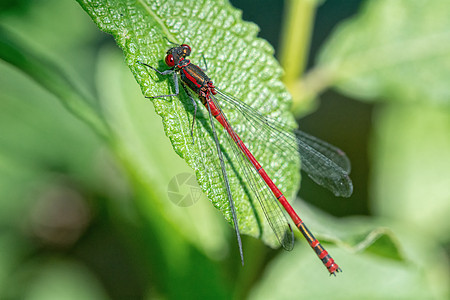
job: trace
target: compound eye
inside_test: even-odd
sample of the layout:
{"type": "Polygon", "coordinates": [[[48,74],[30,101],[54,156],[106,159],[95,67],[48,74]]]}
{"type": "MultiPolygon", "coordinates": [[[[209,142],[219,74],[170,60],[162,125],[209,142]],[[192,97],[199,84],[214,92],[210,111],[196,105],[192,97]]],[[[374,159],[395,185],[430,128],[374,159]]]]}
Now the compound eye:
{"type": "Polygon", "coordinates": [[[181,47],[184,48],[184,54],[187,56],[189,56],[191,52],[191,48],[190,46],[186,44],[182,44],[181,47]]]}
{"type": "Polygon", "coordinates": [[[173,67],[175,64],[174,59],[172,54],[168,54],[165,58],[165,61],[166,65],[170,66],[168,67],[173,67]]]}

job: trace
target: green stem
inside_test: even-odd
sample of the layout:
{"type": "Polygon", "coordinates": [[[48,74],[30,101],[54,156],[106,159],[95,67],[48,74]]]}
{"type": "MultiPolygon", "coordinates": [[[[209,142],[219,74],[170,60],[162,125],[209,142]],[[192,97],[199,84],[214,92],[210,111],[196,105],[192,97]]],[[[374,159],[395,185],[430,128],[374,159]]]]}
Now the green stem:
{"type": "Polygon", "coordinates": [[[309,52],[310,40],[315,13],[317,4],[317,0],[287,0],[285,22],[283,26],[280,59],[281,64],[285,71],[285,74],[283,79],[288,89],[293,96],[294,101],[293,106],[295,107],[299,105],[296,101],[300,101],[304,98],[299,89],[294,87],[296,82],[302,75],[305,69],[309,52]]]}
{"type": "Polygon", "coordinates": [[[288,0],[286,7],[286,20],[283,26],[280,60],[281,64],[285,71],[284,80],[294,81],[303,73],[306,63],[309,47],[313,17],[315,10],[315,1],[311,0],[288,0]]]}

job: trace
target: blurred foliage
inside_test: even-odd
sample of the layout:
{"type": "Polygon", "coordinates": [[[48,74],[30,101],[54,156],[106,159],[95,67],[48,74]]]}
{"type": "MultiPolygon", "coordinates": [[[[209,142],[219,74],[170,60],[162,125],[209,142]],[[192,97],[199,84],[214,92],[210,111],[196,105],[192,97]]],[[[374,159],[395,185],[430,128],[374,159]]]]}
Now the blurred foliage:
{"type": "MultiPolygon", "coordinates": [[[[371,164],[369,185],[370,216],[349,216],[337,219],[301,201],[294,201],[295,207],[345,271],[336,278],[330,278],[308,246],[301,239],[292,253],[269,249],[256,239],[244,237],[245,266],[241,267],[233,230],[203,195],[194,206],[176,206],[167,195],[168,183],[179,174],[193,172],[173,150],[185,158],[193,154],[189,132],[179,136],[170,131],[168,121],[182,122],[182,128],[189,128],[190,106],[185,107],[176,99],[154,103],[157,114],[167,119],[163,126],[150,101],[144,98],[121,53],[110,37],[100,32],[89,17],[75,1],[10,1],[2,7],[0,23],[0,124],[0,299],[107,299],[160,298],[227,299],[231,298],[278,299],[307,297],[353,299],[446,299],[449,295],[449,266],[448,261],[450,197],[450,145],[449,80],[448,12],[443,1],[365,1],[355,16],[337,25],[320,53],[317,63],[304,73],[315,10],[321,1],[292,0],[291,6],[308,7],[306,29],[298,31],[300,43],[292,43],[300,55],[291,73],[301,77],[289,87],[302,114],[316,102],[320,92],[335,85],[341,93],[375,104],[369,150],[371,164]]],[[[144,13],[146,21],[130,18],[144,2],[129,2],[125,11],[113,12],[122,2],[92,1],[99,5],[90,15],[102,15],[102,21],[124,49],[125,59],[147,95],[167,94],[172,83],[135,65],[136,56],[155,66],[162,60],[167,45],[162,36],[195,44],[213,68],[209,74],[222,89],[238,86],[236,92],[248,99],[259,98],[248,91],[264,89],[276,82],[272,92],[279,101],[290,101],[277,79],[281,75],[280,68],[271,56],[271,46],[255,37],[258,27],[241,20],[238,12],[225,2],[187,2],[181,5],[155,3],[144,13]],[[237,43],[240,39],[258,48],[254,54],[264,59],[268,69],[256,79],[255,68],[266,66],[255,58],[243,74],[237,43]],[[231,47],[222,55],[217,47],[226,43],[205,32],[227,32],[232,19],[242,31],[229,36],[231,47]],[[205,28],[202,20],[189,18],[190,13],[200,7],[215,17],[212,25],[205,28]],[[134,40],[130,27],[142,30],[134,40]],[[239,84],[237,78],[246,74],[250,78],[239,84]],[[157,18],[169,14],[174,18],[157,18]]],[[[287,119],[287,103],[273,102],[269,110],[278,110],[287,119]]],[[[284,25],[284,33],[291,25],[291,16],[284,25]]],[[[192,60],[202,58],[199,51],[192,60]]]]}

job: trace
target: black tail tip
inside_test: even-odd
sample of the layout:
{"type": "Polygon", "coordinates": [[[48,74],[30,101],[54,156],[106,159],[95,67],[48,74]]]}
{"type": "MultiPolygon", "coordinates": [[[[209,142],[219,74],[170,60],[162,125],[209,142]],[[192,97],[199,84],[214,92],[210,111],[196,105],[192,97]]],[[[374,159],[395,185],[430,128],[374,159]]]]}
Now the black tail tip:
{"type": "Polygon", "coordinates": [[[338,267],[334,270],[329,270],[330,272],[330,276],[332,275],[336,277],[336,273],[341,273],[343,272],[341,268],[339,267],[338,267]]]}

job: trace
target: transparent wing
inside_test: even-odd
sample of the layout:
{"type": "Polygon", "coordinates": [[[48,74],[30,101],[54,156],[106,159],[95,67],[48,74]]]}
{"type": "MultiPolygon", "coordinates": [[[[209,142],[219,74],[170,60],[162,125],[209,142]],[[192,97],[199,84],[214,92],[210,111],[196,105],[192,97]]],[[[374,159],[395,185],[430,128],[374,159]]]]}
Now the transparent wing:
{"type": "Polygon", "coordinates": [[[221,127],[224,132],[224,135],[227,136],[228,148],[232,150],[239,167],[239,174],[243,175],[244,178],[249,187],[249,195],[252,200],[257,199],[268,223],[273,231],[277,239],[284,249],[289,251],[293,249],[294,243],[294,238],[292,229],[280,205],[270,189],[250,162],[239,148],[235,141],[238,137],[222,110],[219,102],[213,95],[212,99],[219,111],[221,111],[223,117],[228,123],[231,129],[231,135],[227,132],[225,128],[221,127]]]}
{"type": "Polygon", "coordinates": [[[242,264],[244,266],[244,259],[239,227],[237,215],[229,183],[228,177],[222,152],[215,128],[214,121],[213,117],[211,113],[211,109],[208,105],[209,117],[212,131],[213,131],[214,140],[216,147],[217,153],[219,158],[223,181],[225,186],[226,191],[230,210],[231,210],[234,226],[236,233],[242,264]]]}
{"type": "Polygon", "coordinates": [[[241,113],[244,118],[242,121],[248,126],[253,127],[253,138],[270,141],[267,146],[276,148],[277,153],[289,160],[300,154],[302,165],[302,169],[317,183],[332,191],[337,196],[348,197],[352,194],[353,188],[352,182],[349,176],[350,168],[350,161],[342,150],[303,132],[292,128],[282,123],[264,116],[252,107],[224,92],[217,89],[217,97],[221,102],[223,106],[230,106],[241,113]]]}

